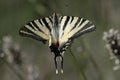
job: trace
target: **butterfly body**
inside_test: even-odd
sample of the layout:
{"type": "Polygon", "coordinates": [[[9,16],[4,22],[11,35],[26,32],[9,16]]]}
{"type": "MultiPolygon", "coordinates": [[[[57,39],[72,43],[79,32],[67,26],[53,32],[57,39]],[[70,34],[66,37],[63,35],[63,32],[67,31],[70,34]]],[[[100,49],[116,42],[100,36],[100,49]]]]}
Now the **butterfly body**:
{"type": "Polygon", "coordinates": [[[68,46],[71,44],[74,39],[85,33],[93,31],[95,28],[95,26],[90,21],[83,18],[71,16],[61,16],[58,14],[55,13],[51,16],[40,19],[35,20],[27,24],[21,28],[19,32],[20,34],[21,35],[26,37],[30,37],[38,40],[43,42],[44,44],[47,40],[49,42],[49,46],[51,50],[51,52],[53,52],[55,57],[54,58],[56,69],[56,73],[58,73],[57,66],[57,62],[59,57],[61,59],[59,59],[61,63],[61,71],[63,74],[63,55],[68,46]]]}

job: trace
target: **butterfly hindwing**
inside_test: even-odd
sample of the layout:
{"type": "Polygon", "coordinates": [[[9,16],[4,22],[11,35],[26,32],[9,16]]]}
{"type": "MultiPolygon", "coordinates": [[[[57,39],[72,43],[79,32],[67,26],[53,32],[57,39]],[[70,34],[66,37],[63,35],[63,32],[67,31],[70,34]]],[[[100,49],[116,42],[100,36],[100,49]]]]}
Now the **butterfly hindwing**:
{"type": "Polygon", "coordinates": [[[52,27],[52,19],[50,17],[46,17],[44,18],[35,20],[25,25],[21,28],[19,32],[20,34],[21,35],[27,37],[29,37],[42,41],[44,44],[48,39],[49,41],[50,31],[52,27]]]}

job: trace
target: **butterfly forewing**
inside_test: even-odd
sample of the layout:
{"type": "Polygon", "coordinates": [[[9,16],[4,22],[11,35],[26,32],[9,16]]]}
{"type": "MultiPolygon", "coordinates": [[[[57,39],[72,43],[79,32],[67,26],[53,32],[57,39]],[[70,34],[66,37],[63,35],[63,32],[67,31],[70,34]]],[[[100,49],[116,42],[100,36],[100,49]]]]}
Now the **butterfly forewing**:
{"type": "Polygon", "coordinates": [[[71,16],[63,16],[59,19],[61,19],[60,22],[61,20],[60,25],[61,23],[60,30],[60,35],[59,40],[63,46],[69,39],[73,39],[72,40],[79,36],[83,34],[91,31],[95,29],[95,27],[92,23],[91,21],[90,23],[90,21],[83,18],[71,16]]]}
{"type": "Polygon", "coordinates": [[[42,19],[38,19],[31,22],[25,25],[21,28],[19,32],[22,36],[31,37],[38,40],[45,42],[45,41],[49,40],[50,35],[50,31],[52,27],[52,19],[50,17],[46,17],[42,19]]]}

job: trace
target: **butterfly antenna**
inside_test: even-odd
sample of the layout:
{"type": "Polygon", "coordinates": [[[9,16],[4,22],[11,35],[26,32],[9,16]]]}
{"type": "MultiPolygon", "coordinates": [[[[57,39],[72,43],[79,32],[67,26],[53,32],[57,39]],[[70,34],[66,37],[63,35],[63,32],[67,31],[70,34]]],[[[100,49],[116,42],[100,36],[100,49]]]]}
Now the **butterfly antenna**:
{"type": "Polygon", "coordinates": [[[61,72],[63,75],[63,56],[61,56],[61,72]]]}
{"type": "Polygon", "coordinates": [[[58,70],[57,66],[56,55],[54,58],[56,70],[56,74],[58,74],[58,70]]]}

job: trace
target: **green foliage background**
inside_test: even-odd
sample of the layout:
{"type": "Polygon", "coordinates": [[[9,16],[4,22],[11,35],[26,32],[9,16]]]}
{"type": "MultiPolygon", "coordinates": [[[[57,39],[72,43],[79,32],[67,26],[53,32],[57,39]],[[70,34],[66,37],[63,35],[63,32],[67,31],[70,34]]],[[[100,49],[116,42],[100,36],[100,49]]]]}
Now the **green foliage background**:
{"type": "MultiPolygon", "coordinates": [[[[120,72],[119,70],[115,71],[113,71],[114,61],[109,60],[109,54],[107,50],[105,48],[105,43],[102,39],[103,33],[104,31],[108,31],[110,28],[114,28],[119,30],[120,20],[120,0],[0,0],[0,45],[2,44],[2,40],[3,36],[10,35],[14,38],[16,42],[18,42],[21,46],[21,50],[25,52],[27,57],[30,60],[31,64],[35,65],[39,68],[40,76],[41,80],[119,80],[120,78],[119,76],[120,72]],[[70,47],[73,54],[71,56],[69,49],[66,52],[64,58],[64,74],[62,75],[56,75],[55,72],[54,61],[47,44],[45,45],[38,41],[28,38],[24,38],[20,36],[19,35],[19,29],[25,24],[33,20],[52,15],[53,12],[56,12],[62,14],[60,15],[74,16],[78,16],[83,17],[90,20],[91,21],[96,25],[96,29],[94,32],[86,34],[82,36],[75,40],[71,47],[70,47]]],[[[13,72],[1,63],[0,64],[0,80],[19,80],[13,72]]]]}

